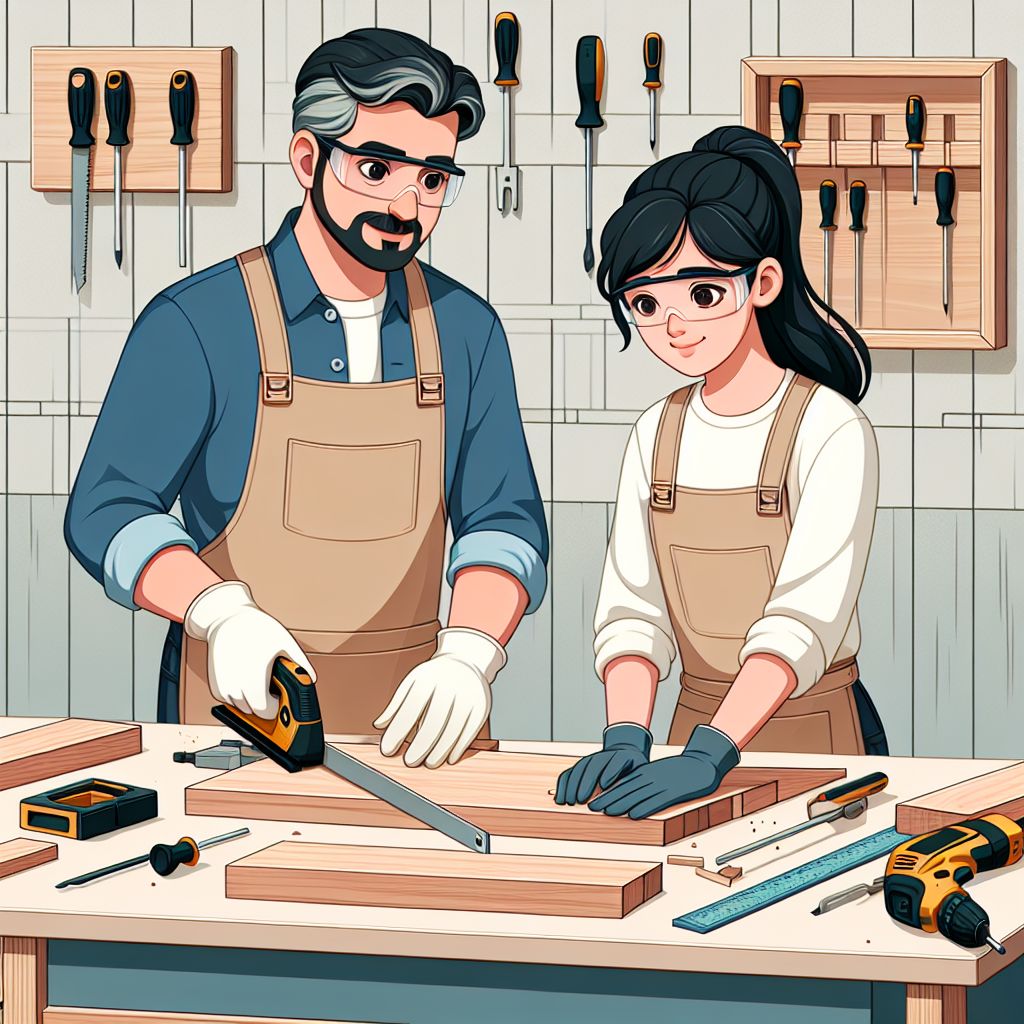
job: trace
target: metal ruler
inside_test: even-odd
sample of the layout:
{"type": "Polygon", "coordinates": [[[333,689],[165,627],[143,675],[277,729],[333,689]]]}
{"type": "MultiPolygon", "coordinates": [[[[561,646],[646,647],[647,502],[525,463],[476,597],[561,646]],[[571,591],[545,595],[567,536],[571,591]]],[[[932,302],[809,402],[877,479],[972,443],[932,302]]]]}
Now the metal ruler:
{"type": "Polygon", "coordinates": [[[707,933],[805,890],[823,881],[865,864],[889,853],[907,839],[905,835],[891,828],[874,834],[754,886],[674,919],[672,925],[700,933],[707,933]]]}

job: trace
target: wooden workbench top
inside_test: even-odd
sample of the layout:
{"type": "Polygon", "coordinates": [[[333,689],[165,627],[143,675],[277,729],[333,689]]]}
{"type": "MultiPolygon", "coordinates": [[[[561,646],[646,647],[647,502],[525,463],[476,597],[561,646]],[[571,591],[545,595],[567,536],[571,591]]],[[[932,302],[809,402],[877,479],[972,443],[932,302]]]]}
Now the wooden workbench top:
{"type": "MultiPolygon", "coordinates": [[[[457,846],[433,831],[250,821],[251,835],[205,851],[200,865],[164,879],[144,867],[80,888],[54,890],[56,881],[144,852],[155,842],[173,842],[185,833],[199,840],[240,827],[239,819],[185,816],[183,788],[213,773],[171,760],[173,750],[209,747],[228,734],[223,728],[145,725],[142,754],[96,767],[95,776],[159,790],[160,818],[86,842],[58,838],[59,859],[0,882],[0,935],[427,957],[610,967],[965,985],[976,986],[1024,953],[1024,868],[1010,868],[971,882],[971,892],[990,913],[993,934],[1006,944],[1007,956],[960,949],[938,935],[925,935],[890,921],[878,895],[816,918],[809,913],[822,896],[879,875],[884,862],[879,860],[704,936],[671,926],[673,918],[893,824],[895,802],[998,768],[1011,762],[920,758],[850,758],[769,754],[747,754],[744,764],[842,766],[851,777],[878,769],[890,775],[890,790],[874,801],[865,820],[827,826],[743,858],[744,877],[729,890],[696,876],[690,867],[665,866],[664,892],[621,921],[497,913],[413,910],[231,900],[224,896],[224,865],[284,839],[448,850],[457,846]]],[[[795,823],[805,817],[805,798],[799,797],[655,851],[650,847],[494,837],[492,847],[497,853],[535,853],[631,860],[663,859],[671,854],[714,856],[760,835],[795,823]]],[[[33,834],[16,829],[19,799],[90,773],[78,772],[0,793],[0,840],[33,834]]],[[[593,745],[502,741],[502,750],[584,753],[593,745]]],[[[28,728],[44,720],[0,718],[0,736],[28,728]]],[[[658,757],[674,748],[655,748],[658,757]]]]}

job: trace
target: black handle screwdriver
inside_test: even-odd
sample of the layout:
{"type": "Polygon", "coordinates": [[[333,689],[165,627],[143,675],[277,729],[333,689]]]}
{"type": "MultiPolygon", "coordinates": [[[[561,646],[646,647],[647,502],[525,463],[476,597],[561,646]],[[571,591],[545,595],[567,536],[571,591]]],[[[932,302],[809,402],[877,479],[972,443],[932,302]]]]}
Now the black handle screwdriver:
{"type": "Polygon", "coordinates": [[[656,123],[656,93],[662,87],[661,76],[661,71],[663,44],[662,37],[657,32],[650,32],[645,36],[644,46],[645,79],[643,84],[649,93],[649,138],[651,151],[655,149],[657,136],[656,123]]]}
{"type": "Polygon", "coordinates": [[[942,239],[943,249],[942,259],[943,275],[942,291],[944,312],[948,317],[949,305],[950,273],[950,229],[955,223],[952,213],[952,208],[955,196],[955,176],[951,167],[940,167],[936,173],[935,180],[935,193],[938,215],[936,222],[942,229],[943,235],[942,239]]]}
{"type": "Polygon", "coordinates": [[[578,40],[576,52],[576,80],[580,104],[580,112],[575,122],[576,126],[583,129],[585,145],[585,206],[586,240],[584,254],[584,269],[589,273],[594,266],[593,239],[593,130],[604,125],[600,110],[604,79],[604,47],[601,39],[595,35],[587,35],[578,40]]]}
{"type": "Polygon", "coordinates": [[[919,164],[920,154],[923,149],[923,136],[925,121],[925,108],[922,98],[918,95],[912,95],[907,98],[905,117],[908,140],[904,147],[911,151],[912,162],[913,204],[917,206],[918,198],[919,164]]]}
{"type": "Polygon", "coordinates": [[[850,230],[854,232],[855,246],[854,273],[854,287],[855,323],[859,328],[862,318],[862,236],[865,229],[864,216],[866,201],[866,184],[860,180],[856,180],[851,183],[849,191],[849,202],[851,218],[850,230]]]}
{"type": "Polygon", "coordinates": [[[498,67],[494,83],[501,89],[503,96],[503,165],[496,169],[496,188],[498,209],[504,216],[506,208],[506,194],[509,199],[508,205],[513,212],[519,208],[519,168],[512,163],[512,117],[511,92],[520,82],[516,69],[520,38],[520,26],[515,14],[506,11],[497,14],[494,24],[494,41],[498,67]]]}
{"type": "Polygon", "coordinates": [[[832,233],[836,230],[835,215],[837,203],[837,186],[834,180],[826,179],[819,185],[819,203],[821,214],[821,221],[819,226],[823,233],[824,289],[825,304],[831,306],[832,302],[831,257],[831,243],[832,233]]]}
{"type": "Polygon", "coordinates": [[[791,165],[795,166],[797,150],[802,146],[799,135],[800,124],[803,112],[803,87],[799,79],[788,78],[781,83],[779,91],[779,107],[784,135],[782,147],[787,152],[791,165]]]}
{"type": "Polygon", "coordinates": [[[129,144],[128,125],[130,118],[131,102],[129,80],[124,70],[110,70],[105,79],[104,101],[109,130],[106,143],[114,148],[114,255],[117,266],[121,268],[123,243],[122,220],[123,173],[122,162],[122,147],[129,144]]]}
{"type": "Polygon", "coordinates": [[[187,263],[186,212],[186,174],[187,166],[186,149],[193,143],[192,126],[195,110],[195,86],[194,79],[190,72],[184,69],[173,72],[170,80],[169,95],[169,102],[173,131],[170,143],[178,147],[179,235],[179,267],[185,267],[187,263]]]}

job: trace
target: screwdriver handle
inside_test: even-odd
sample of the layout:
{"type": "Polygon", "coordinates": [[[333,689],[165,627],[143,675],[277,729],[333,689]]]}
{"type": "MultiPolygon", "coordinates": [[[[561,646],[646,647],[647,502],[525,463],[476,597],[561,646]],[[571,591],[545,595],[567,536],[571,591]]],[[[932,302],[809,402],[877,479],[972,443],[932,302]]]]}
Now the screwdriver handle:
{"type": "Polygon", "coordinates": [[[849,202],[851,217],[850,230],[857,232],[865,230],[864,216],[866,201],[866,184],[860,180],[856,180],[851,183],[849,191],[849,202]]]}
{"type": "Polygon", "coordinates": [[[925,121],[925,108],[921,96],[915,94],[907,97],[905,117],[908,140],[904,147],[911,150],[923,150],[923,136],[925,121]]]}
{"type": "Polygon", "coordinates": [[[802,83],[797,79],[785,79],[780,86],[779,93],[779,107],[784,133],[782,148],[787,150],[794,149],[799,150],[801,146],[799,131],[803,110],[803,92],[802,83]]]}
{"type": "Polygon", "coordinates": [[[603,42],[597,35],[580,36],[576,50],[576,80],[580,103],[580,113],[575,122],[578,128],[599,128],[605,124],[600,111],[600,103],[603,91],[605,63],[603,42]]]}
{"type": "Polygon", "coordinates": [[[820,229],[828,231],[836,231],[835,216],[837,204],[837,186],[834,180],[826,179],[819,185],[819,201],[821,216],[820,229]]]}
{"type": "Polygon", "coordinates": [[[500,87],[513,87],[519,85],[519,79],[516,72],[516,67],[520,37],[520,29],[518,19],[514,13],[505,11],[496,15],[494,25],[494,38],[495,50],[498,62],[498,71],[493,83],[500,87]]]}
{"type": "Polygon", "coordinates": [[[113,146],[126,146],[130,142],[127,132],[130,115],[131,102],[129,81],[126,73],[122,70],[112,70],[107,73],[105,82],[104,99],[105,110],[109,128],[106,144],[113,146]]]}
{"type": "Polygon", "coordinates": [[[177,70],[171,75],[169,91],[169,102],[173,131],[171,145],[186,146],[193,144],[192,126],[195,109],[195,85],[193,76],[188,70],[177,70]]]}
{"type": "Polygon", "coordinates": [[[68,106],[72,129],[72,133],[69,143],[71,147],[91,147],[94,143],[95,139],[91,131],[95,102],[95,80],[92,70],[84,67],[75,67],[69,72],[68,85],[68,106]]]}
{"type": "Polygon", "coordinates": [[[180,865],[194,866],[199,860],[199,848],[195,840],[190,837],[184,836],[174,845],[160,843],[153,846],[149,855],[149,861],[154,870],[162,876],[168,876],[180,865]]]}
{"type": "Polygon", "coordinates": [[[953,225],[955,222],[952,215],[952,208],[955,195],[955,176],[953,170],[948,167],[940,167],[936,173],[935,180],[935,194],[938,211],[936,224],[944,227],[953,225]]]}
{"type": "Polygon", "coordinates": [[[663,41],[661,35],[655,32],[649,32],[644,38],[644,59],[646,75],[643,85],[647,88],[654,90],[661,88],[662,84],[660,74],[662,59],[663,41]]]}

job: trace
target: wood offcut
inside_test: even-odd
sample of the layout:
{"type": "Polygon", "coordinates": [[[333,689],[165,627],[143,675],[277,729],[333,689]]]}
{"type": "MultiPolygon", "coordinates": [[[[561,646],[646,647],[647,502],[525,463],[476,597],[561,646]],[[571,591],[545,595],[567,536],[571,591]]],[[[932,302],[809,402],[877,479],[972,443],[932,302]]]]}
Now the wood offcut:
{"type": "Polygon", "coordinates": [[[1024,763],[1018,763],[905,801],[897,805],[895,828],[901,833],[916,835],[939,829],[958,822],[992,813],[1000,813],[1014,819],[1024,817],[1024,763]]]}
{"type": "Polygon", "coordinates": [[[58,859],[57,847],[55,843],[23,838],[15,838],[0,844],[0,880],[47,862],[58,859]]]}

